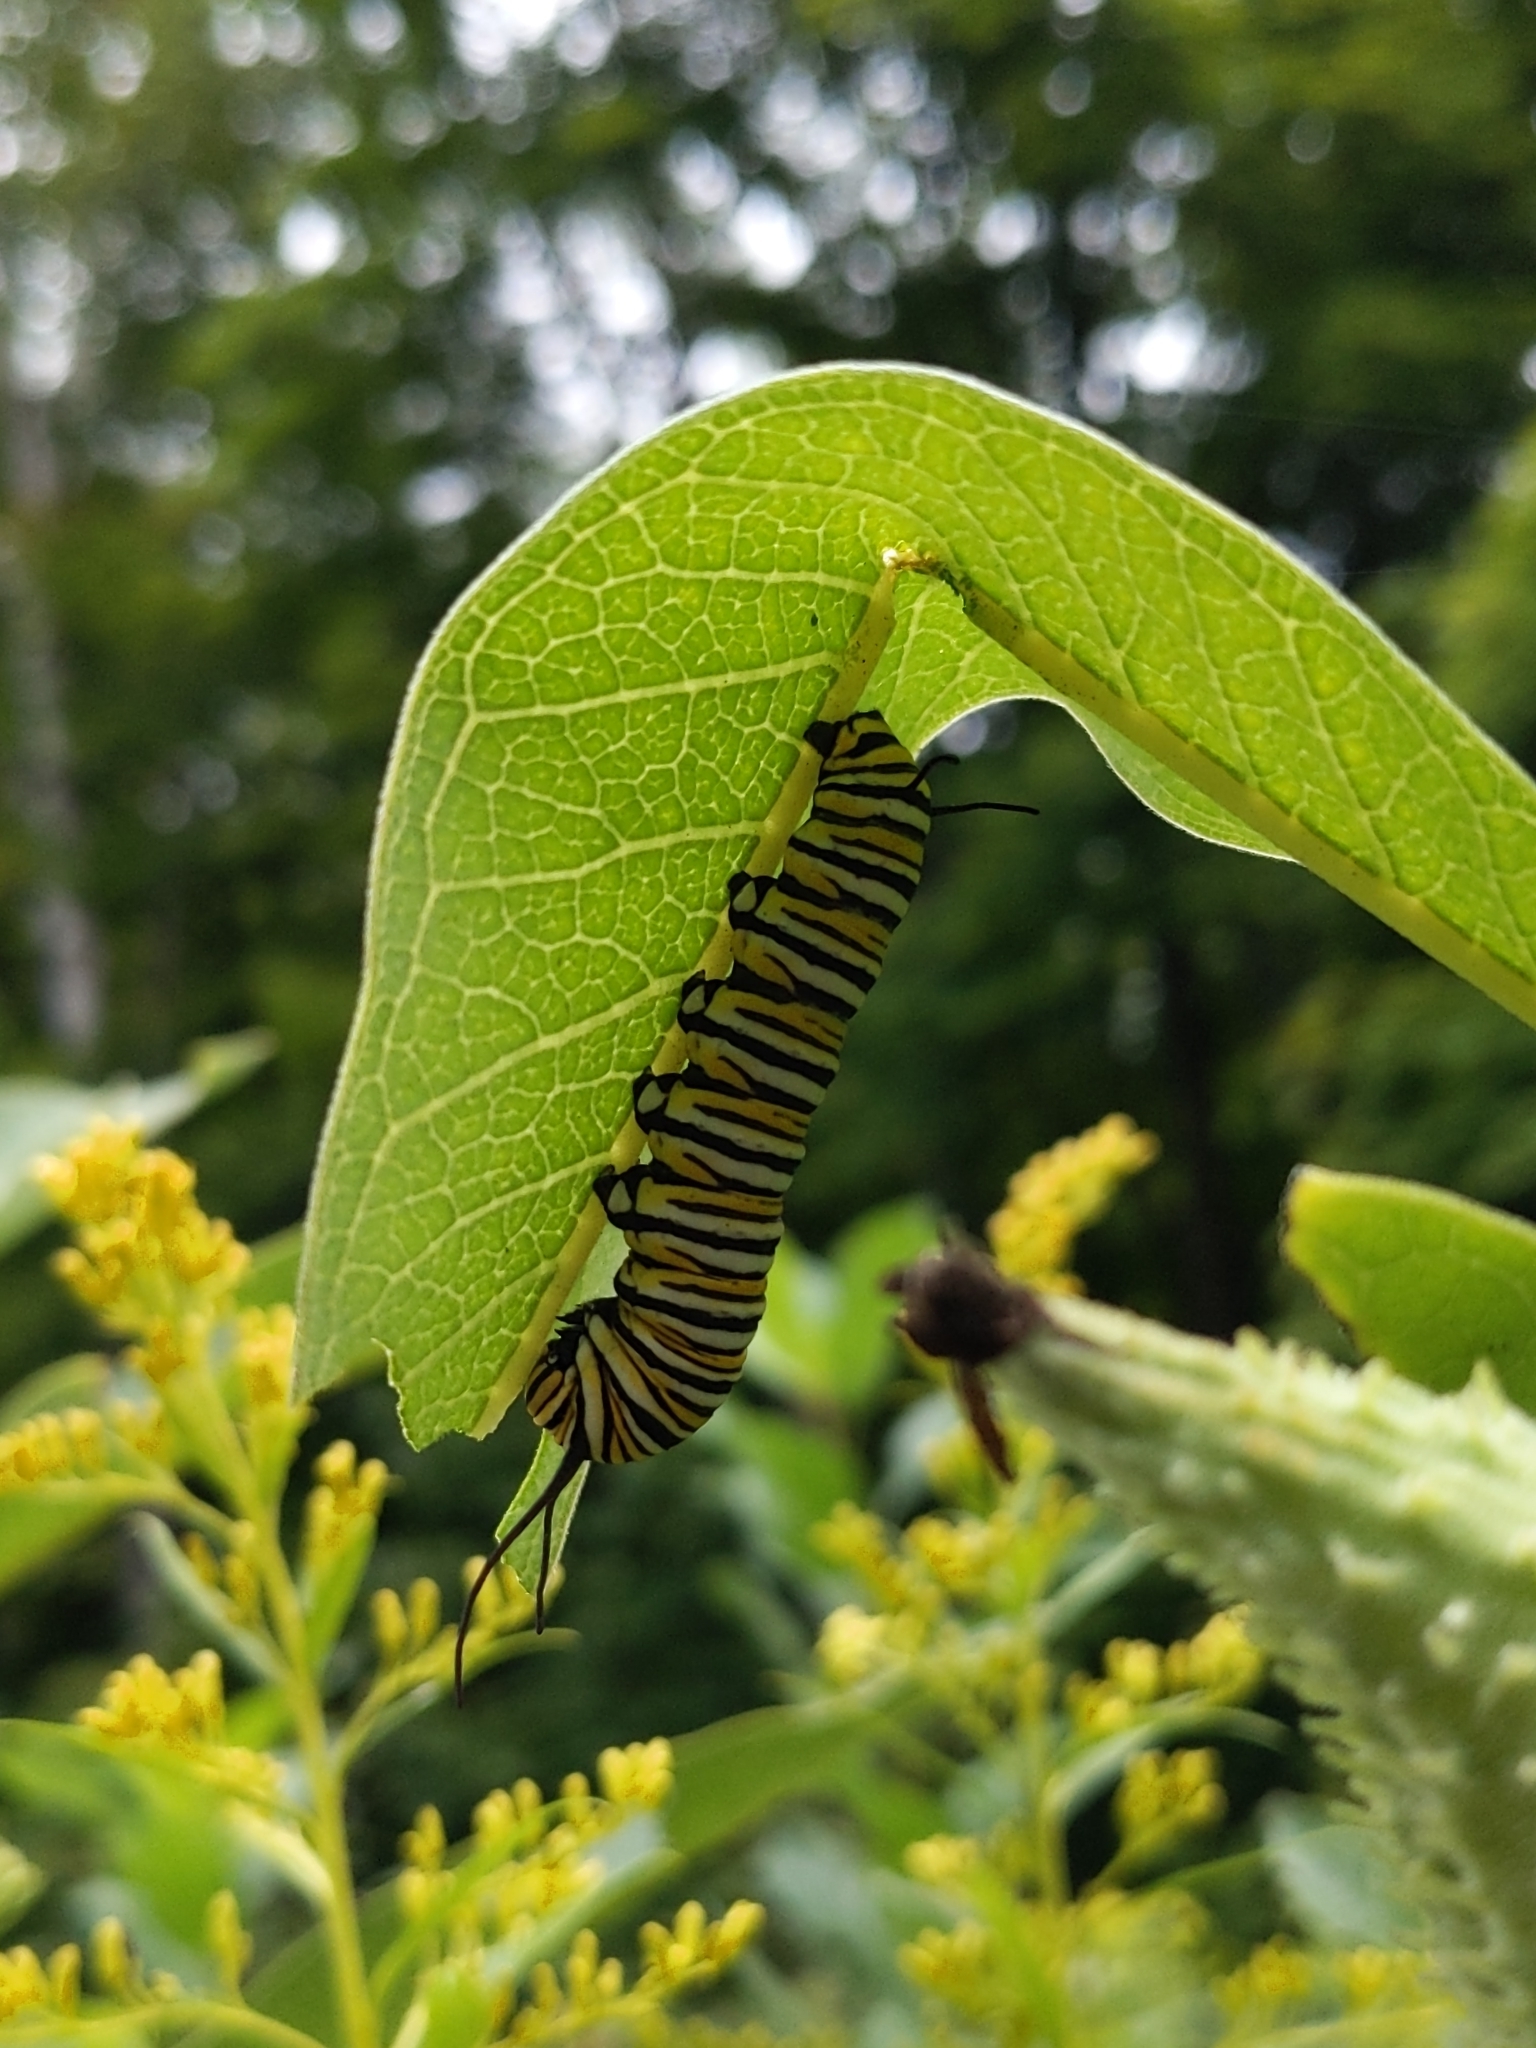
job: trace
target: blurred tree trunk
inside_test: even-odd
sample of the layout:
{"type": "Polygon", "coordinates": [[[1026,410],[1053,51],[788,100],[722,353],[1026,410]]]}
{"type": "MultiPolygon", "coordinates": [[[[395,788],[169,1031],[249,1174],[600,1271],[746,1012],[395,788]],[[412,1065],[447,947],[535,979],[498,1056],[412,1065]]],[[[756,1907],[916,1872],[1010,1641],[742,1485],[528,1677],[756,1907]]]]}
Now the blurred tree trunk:
{"type": "Polygon", "coordinates": [[[87,1060],[97,1044],[103,1020],[102,950],[95,922],[76,886],[83,838],[66,714],[66,667],[49,596],[32,558],[36,537],[59,499],[58,469],[45,401],[11,395],[7,425],[7,511],[0,525],[0,616],[10,714],[8,797],[31,856],[22,912],[37,964],[37,1015],[46,1040],[73,1063],[87,1060]]]}

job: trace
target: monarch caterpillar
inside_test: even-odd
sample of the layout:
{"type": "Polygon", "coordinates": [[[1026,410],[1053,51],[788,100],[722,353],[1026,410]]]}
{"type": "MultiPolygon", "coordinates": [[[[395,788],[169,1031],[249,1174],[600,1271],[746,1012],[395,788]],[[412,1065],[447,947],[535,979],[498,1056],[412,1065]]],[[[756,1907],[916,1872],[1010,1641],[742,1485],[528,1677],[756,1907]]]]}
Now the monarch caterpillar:
{"type": "Polygon", "coordinates": [[[808,1121],[837,1072],[845,1032],[879,975],[888,944],[918,885],[932,808],[925,777],[879,711],[810,726],[805,737],[822,759],[810,810],[773,876],[735,875],[727,891],[732,963],[724,977],[693,976],[681,989],[678,1012],[688,1058],[677,1073],[643,1072],[634,1083],[634,1108],[651,1157],[625,1171],[605,1168],[593,1189],[628,1246],[610,1293],[564,1314],[524,1388],[528,1412],[566,1451],[551,1481],[487,1559],[469,1593],[459,1635],[457,1672],[474,1600],[507,1547],[542,1513],[545,1539],[535,1614],[540,1628],[554,1504],[585,1462],[628,1463],[670,1448],[695,1431],[731,1390],[764,1309],[767,1274],[783,1229],[783,1199],[804,1153],[808,1121]]]}

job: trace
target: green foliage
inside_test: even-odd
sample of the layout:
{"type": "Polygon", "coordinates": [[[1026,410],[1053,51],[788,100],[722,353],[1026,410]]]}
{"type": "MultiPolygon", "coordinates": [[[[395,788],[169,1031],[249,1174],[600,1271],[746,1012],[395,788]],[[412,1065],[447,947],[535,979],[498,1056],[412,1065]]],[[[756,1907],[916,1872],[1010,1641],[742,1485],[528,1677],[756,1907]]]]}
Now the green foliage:
{"type": "MultiPolygon", "coordinates": [[[[527,1778],[480,1800],[467,1838],[451,1846],[437,1808],[421,1805],[391,1881],[359,1897],[340,1820],[355,1759],[445,1697],[453,1652],[433,1581],[373,1594],[371,1656],[329,1654],[340,1610],[376,1530],[385,1474],[339,1441],[320,1454],[292,1564],[278,1522],[303,1415],[288,1399],[287,1318],[236,1306],[241,1248],[197,1209],[181,1162],[102,1127],[45,1170],[78,1240],[61,1269],[130,1346],[120,1385],[137,1389],[136,1409],[44,1410],[0,1442],[0,1525],[115,1458],[136,1458],[164,1495],[142,1554],[173,1595],[257,1681],[226,1700],[219,1657],[203,1649],[177,1671],[137,1654],[71,1726],[12,1721],[0,1736],[0,1787],[27,1824],[70,1822],[114,1875],[90,1892],[97,1917],[87,1945],[15,1946],[0,1960],[0,2030],[20,2045],[160,2041],[352,2048],[381,2043],[510,2048],[598,2037],[649,2048],[794,2039],[835,2048],[864,2035],[851,2003],[760,1964],[738,1987],[736,2008],[772,2014],[774,2035],[672,2021],[673,1996],[715,1977],[753,1934],[761,1909],[738,1902],[713,1922],[697,1903],[641,1928],[635,1979],[604,1955],[593,1923],[625,1925],[691,1861],[755,1838],[754,1868],[786,1898],[782,1947],[858,1937],[885,2040],[1068,2043],[1088,2028],[1107,2048],[1322,2044],[1391,2027],[1393,2041],[1442,2044],[1457,2015],[1420,1969],[1358,1829],[1320,1828],[1304,1801],[1276,1810],[1271,1878],[1253,1856],[1199,1858],[1227,1811],[1218,1752],[1284,1743],[1284,1730],[1246,1704],[1263,1671],[1237,1617],[1223,1614],[1171,1645],[1115,1638],[1091,1677],[1066,1647],[1148,1559],[1059,1474],[1040,1430],[1012,1432],[1019,1481],[1000,1494],[944,1395],[926,1437],[928,1479],[951,1506],[895,1534],[845,1500],[815,1534],[840,1592],[797,1700],[665,1742],[604,1751],[596,1791],[577,1773],[549,1800],[527,1778]],[[1361,1948],[1324,1926],[1305,1945],[1276,1932],[1277,1885],[1299,1887],[1312,1910],[1344,1883],[1361,1948]],[[857,1817],[868,1846],[853,1853],[782,1817],[786,1802],[809,1792],[857,1817]],[[1113,1842],[1087,1864],[1068,1838],[1107,1804],[1113,1842]],[[256,1955],[256,1930],[291,1921],[297,1903],[313,1925],[256,1955]]],[[[777,1373],[831,1431],[868,1411],[872,1366],[856,1344],[841,1375],[825,1331],[869,1327],[879,1256],[928,1235],[911,1207],[869,1217],[820,1276],[819,1312],[805,1298],[814,1265],[802,1255],[796,1318],[779,1315],[777,1373]]],[[[1032,1187],[1049,1239],[1056,1204],[1096,1213],[1106,1148],[1096,1133],[1037,1162],[1012,1190],[1016,1222],[1032,1187]]],[[[469,1640],[472,1669],[527,1648],[528,1596],[505,1575],[469,1640]]],[[[0,1906],[36,1908],[44,1874],[14,1850],[0,1858],[0,1906]]]]}
{"type": "Polygon", "coordinates": [[[1299,1170],[1288,1191],[1282,1245],[1287,1259],[1308,1277],[1366,1355],[1384,1357],[1402,1374],[1438,1392],[1462,1387],[1477,1361],[1491,1365],[1511,1399],[1528,1411],[1536,1409],[1536,1229],[1521,1220],[1432,1187],[1308,1167],[1299,1170]]]}
{"type": "Polygon", "coordinates": [[[982,389],[921,371],[845,369],[787,379],[667,428],[586,485],[471,587],[426,654],[402,724],[377,838],[364,988],[318,1169],[301,1289],[301,1383],[322,1386],[366,1343],[386,1352],[412,1439],[490,1424],[516,1392],[593,1237],[571,1238],[594,1171],[624,1120],[627,1082],[655,1054],[677,986],[704,952],[728,872],[747,855],[833,669],[850,706],[883,649],[892,570],[931,571],[899,617],[877,694],[914,745],[963,712],[1020,689],[1066,702],[1147,802],[1205,836],[1290,852],[1523,1015],[1536,1015],[1536,949],[1524,879],[1536,853],[1536,804],[1527,780],[1344,602],[1258,534],[1095,436],[982,389]],[[864,625],[858,612],[886,558],[885,580],[864,625]]]}
{"type": "MultiPolygon", "coordinates": [[[[73,1726],[10,1721],[0,1733],[0,1783],[17,1809],[94,1834],[136,1923],[134,1944],[117,1912],[95,1919],[84,1994],[80,1945],[60,1943],[44,1965],[29,1945],[0,1958],[0,2024],[17,2042],[254,2041],[313,2048],[374,2048],[386,2038],[459,2045],[560,2040],[599,2023],[641,2026],[683,1987],[712,1979],[753,1935],[761,1912],[741,1901],[713,1922],[696,1902],[640,1930],[641,1970],[628,1986],[620,1962],[603,1958],[588,1922],[653,1890],[681,1861],[656,1820],[674,1784],[671,1750],[662,1740],[603,1752],[597,1794],[575,1773],[549,1801],[529,1779],[480,1800],[469,1839],[450,1848],[437,1808],[421,1805],[398,1879],[370,1901],[357,1897],[343,1818],[348,1775],[358,1756],[449,1692],[455,1640],[432,1579],[373,1594],[371,1667],[334,1719],[328,1708],[336,1648],[374,1542],[388,1474],[341,1439],[319,1456],[294,1557],[283,1544],[283,1504],[308,1411],[291,1400],[291,1311],[239,1307],[245,1251],[195,1204],[191,1172],[170,1153],[141,1151],[131,1131],[103,1123],[39,1170],[77,1240],[54,1265],[117,1337],[132,1338],[113,1382],[51,1370],[0,1440],[0,1545],[25,1554],[27,1526],[85,1498],[103,1513],[130,1500],[159,1511],[141,1532],[143,1557],[171,1594],[258,1683],[226,1701],[220,1655],[202,1648],[176,1671],[142,1651],[109,1678],[73,1726]],[[303,1905],[316,1930],[279,1950],[247,1985],[253,1949],[236,1891],[263,1905],[281,1887],[303,1905]],[[92,1405],[48,1408],[67,1387],[92,1405]]],[[[471,1674],[530,1647],[531,1599],[506,1569],[486,1589],[466,1646],[471,1674]]],[[[42,1889],[28,1864],[8,1849],[0,1880],[13,1916],[42,1889]]],[[[716,1816],[694,1831],[702,1847],[732,1822],[716,1816]]]]}

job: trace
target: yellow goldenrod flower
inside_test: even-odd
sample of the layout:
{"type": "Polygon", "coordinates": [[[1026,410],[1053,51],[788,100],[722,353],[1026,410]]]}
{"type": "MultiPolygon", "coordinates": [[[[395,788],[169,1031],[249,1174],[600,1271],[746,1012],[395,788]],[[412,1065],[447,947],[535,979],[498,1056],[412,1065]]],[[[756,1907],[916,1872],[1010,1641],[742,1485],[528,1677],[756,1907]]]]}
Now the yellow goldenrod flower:
{"type": "Polygon", "coordinates": [[[973,1837],[938,1835],[911,1843],[905,1852],[904,1861],[909,1873],[920,1882],[936,1887],[945,1888],[958,1886],[979,1867],[982,1855],[981,1846],[973,1837]]]}
{"type": "Polygon", "coordinates": [[[407,1615],[412,1650],[424,1649],[436,1636],[441,1624],[441,1591],[435,1579],[423,1575],[412,1581],[407,1593],[407,1615]]]}
{"type": "Polygon", "coordinates": [[[952,1521],[934,1515],[919,1517],[905,1530],[904,1545],[924,1565],[948,1595],[963,1598],[981,1595],[992,1572],[1004,1560],[1017,1538],[1018,1526],[1011,1515],[1001,1512],[984,1521],[971,1515],[952,1521]]]}
{"type": "Polygon", "coordinates": [[[304,1560],[311,1567],[343,1548],[363,1521],[372,1524],[377,1518],[389,1480],[388,1468],[379,1460],[371,1459],[358,1466],[355,1447],[346,1440],[336,1440],[315,1460],[314,1469],[318,1482],[305,1503],[304,1560]]]}
{"type": "Polygon", "coordinates": [[[1255,1948],[1243,1964],[1215,1985],[1217,1997],[1231,2017],[1267,2016],[1276,2006],[1304,1998],[1313,1988],[1313,1967],[1310,1959],[1283,1936],[1272,1939],[1255,1948]]]}
{"type": "Polygon", "coordinates": [[[593,1804],[589,1781],[583,1772],[570,1772],[561,1781],[559,1791],[567,1822],[579,1827],[592,1816],[593,1804]]]}
{"type": "Polygon", "coordinates": [[[53,2002],[60,2012],[67,2015],[77,2012],[82,1971],[82,1952],[76,1943],[63,1944],[51,1953],[48,1960],[47,1971],[53,2002]]]}
{"type": "Polygon", "coordinates": [[[662,1806],[670,1795],[674,1783],[671,1744],[664,1738],[655,1738],[647,1743],[634,1742],[621,1749],[613,1747],[604,1750],[598,1758],[598,1777],[603,1796],[614,1803],[652,1808],[662,1806]]]}
{"type": "Polygon", "coordinates": [[[1335,1964],[1348,2010],[1411,2004],[1424,1995],[1424,1958],[1407,1951],[1386,1951],[1365,1945],[1338,1957],[1335,1964]]]}
{"type": "Polygon", "coordinates": [[[108,1995],[120,1998],[128,1997],[134,1989],[134,1968],[123,1923],[114,1916],[106,1916],[93,1925],[90,1937],[90,1952],[93,1977],[100,1989],[108,1995]]]}
{"type": "Polygon", "coordinates": [[[175,1372],[194,1361],[194,1344],[199,1355],[202,1347],[199,1339],[206,1335],[205,1318],[184,1315],[174,1320],[165,1316],[149,1317],[142,1323],[143,1341],[128,1348],[125,1360],[156,1386],[163,1386],[175,1372]]]}
{"type": "Polygon", "coordinates": [[[238,1903],[232,1890],[222,1889],[210,1898],[205,1916],[208,1947],[215,1959],[224,1989],[231,1996],[237,1996],[242,1978],[253,1953],[253,1940],[243,1927],[238,1903]]]}
{"type": "Polygon", "coordinates": [[[766,1916],[762,1907],[753,1901],[737,1900],[720,1920],[710,1924],[701,1903],[689,1900],[679,1910],[670,1929],[657,1921],[643,1925],[638,1936],[645,1965],[638,1985],[650,1993],[671,1989],[723,1968],[757,1934],[766,1916]]]}
{"type": "Polygon", "coordinates": [[[1106,1645],[1102,1660],[1107,1678],[1134,1704],[1148,1704],[1158,1699],[1163,1693],[1163,1652],[1154,1644],[1145,1640],[1116,1638],[1106,1645]]]}
{"type": "Polygon", "coordinates": [[[94,1119],[84,1138],[74,1142],[61,1157],[43,1154],[32,1162],[33,1175],[55,1206],[72,1224],[105,1224],[124,1208],[130,1173],[139,1153],[140,1133],[135,1126],[116,1124],[105,1118],[94,1119]]]}
{"type": "Polygon", "coordinates": [[[0,1954],[0,2022],[31,2006],[50,2004],[50,1987],[41,1962],[33,1950],[25,1946],[18,1946],[0,1954]]]}
{"type": "Polygon", "coordinates": [[[385,1587],[378,1590],[371,1596],[369,1607],[372,1634],[380,1665],[387,1668],[399,1662],[410,1644],[411,1632],[404,1606],[394,1588],[385,1587]]]}
{"type": "Polygon", "coordinates": [[[477,1802],[472,1814],[472,1829],[477,1846],[484,1849],[505,1844],[516,1834],[520,1824],[516,1805],[512,1793],[502,1788],[497,1788],[477,1802]]]}
{"type": "Polygon", "coordinates": [[[213,1650],[202,1650],[182,1670],[167,1674],[150,1655],[141,1652],[106,1680],[99,1705],[82,1708],[75,1718],[110,1741],[131,1742],[164,1749],[190,1763],[198,1775],[238,1798],[269,1804],[277,1796],[281,1771],[276,1759],[252,1750],[222,1744],[224,1707],[221,1662],[213,1650]]]}
{"type": "Polygon", "coordinates": [[[949,1930],[923,1929],[914,1941],[900,1946],[897,1957],[899,1966],[913,1982],[965,2010],[973,2010],[987,1998],[987,1978],[993,1954],[993,1937],[979,1922],[964,1920],[949,1930]]]}
{"type": "Polygon", "coordinates": [[[1046,1291],[1081,1292],[1081,1284],[1070,1272],[1071,1253],[1078,1233],[1104,1215],[1122,1181],[1149,1165],[1158,1153],[1158,1141],[1122,1114],[1112,1114],[1090,1129],[1032,1157],[1009,1181],[1006,1202],[987,1222],[987,1235],[1001,1272],[1046,1291]]]}
{"type": "Polygon", "coordinates": [[[293,1309],[284,1304],[265,1309],[258,1308],[242,1311],[238,1319],[235,1362],[239,1370],[247,1402],[253,1407],[288,1406],[291,1401],[293,1344],[296,1324],[293,1309]]]}
{"type": "Polygon", "coordinates": [[[417,1811],[414,1828],[402,1834],[399,1846],[403,1860],[412,1867],[429,1872],[441,1870],[447,1845],[446,1835],[440,1812],[433,1805],[424,1805],[417,1811]]]}
{"type": "Polygon", "coordinates": [[[1165,1655],[1166,1690],[1171,1693],[1197,1689],[1230,1704],[1248,1697],[1257,1689],[1264,1675],[1264,1658],[1245,1633],[1245,1609],[1233,1608],[1216,1613],[1191,1640],[1170,1645],[1165,1655]]]}
{"type": "Polygon", "coordinates": [[[851,1604],[838,1607],[823,1620],[815,1651],[824,1673],[835,1686],[848,1687],[858,1684],[887,1661],[889,1654],[888,1617],[871,1614],[851,1604]]]}
{"type": "Polygon", "coordinates": [[[1160,1839],[1173,1832],[1216,1823],[1225,1813],[1225,1796],[1218,1781],[1219,1759],[1214,1749],[1181,1749],[1168,1756],[1153,1749],[1129,1759],[1114,1798],[1114,1814],[1127,1848],[1134,1848],[1139,1840],[1154,1834],[1160,1839]]]}
{"type": "Polygon", "coordinates": [[[440,1892],[449,1881],[444,1873],[432,1873],[409,1866],[400,1872],[395,1881],[395,1892],[402,1918],[408,1923],[419,1924],[427,1919],[440,1892]]]}
{"type": "Polygon", "coordinates": [[[0,1488],[26,1486],[45,1480],[93,1476],[104,1468],[107,1461],[107,1432],[102,1416],[94,1410],[72,1408],[59,1413],[46,1412],[27,1418],[14,1429],[0,1434],[0,1488]]]}
{"type": "Polygon", "coordinates": [[[141,1150],[134,1130],[99,1122],[60,1157],[35,1161],[34,1174],[73,1226],[76,1243],[55,1254],[54,1269],[67,1286],[113,1330],[138,1339],[127,1356],[153,1383],[162,1384],[184,1366],[201,1362],[212,1317],[229,1309],[233,1291],[249,1262],[249,1253],[236,1241],[227,1222],[208,1218],[194,1200],[195,1170],[168,1150],[141,1150]]]}

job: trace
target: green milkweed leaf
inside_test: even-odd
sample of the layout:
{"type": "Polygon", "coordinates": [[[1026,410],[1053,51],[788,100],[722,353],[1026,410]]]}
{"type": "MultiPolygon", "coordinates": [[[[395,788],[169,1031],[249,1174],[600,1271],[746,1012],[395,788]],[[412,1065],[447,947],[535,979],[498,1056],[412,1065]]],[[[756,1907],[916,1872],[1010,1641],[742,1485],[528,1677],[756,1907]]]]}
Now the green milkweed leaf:
{"type": "MultiPolygon", "coordinates": [[[[376,835],[362,992],[318,1167],[300,1286],[300,1375],[306,1390],[327,1384],[370,1345],[387,1353],[411,1439],[491,1425],[514,1396],[590,1240],[589,1184],[626,1120],[631,1079],[653,1056],[718,918],[726,877],[749,857],[892,550],[926,573],[899,577],[891,637],[870,695],[914,748],[960,714],[1004,696],[1052,695],[1081,719],[1144,799],[1190,831],[1300,860],[1522,1016],[1536,1018],[1536,788],[1346,601],[1258,531],[1094,432],[974,383],[932,370],[843,365],[790,376],[672,422],[572,493],[470,586],[427,648],[403,715],[376,835]]],[[[851,691],[879,650],[871,624],[842,674],[851,691]]]]}
{"type": "Polygon", "coordinates": [[[1288,1260],[1310,1280],[1365,1353],[1385,1357],[1401,1374],[1441,1393],[1463,1386],[1478,1359],[1492,1363],[1511,1401],[1536,1413],[1536,1229],[1529,1222],[1438,1188],[1380,1176],[1350,1174],[1309,1166],[1296,1170],[1286,1194],[1282,1248],[1288,1260]]]}

